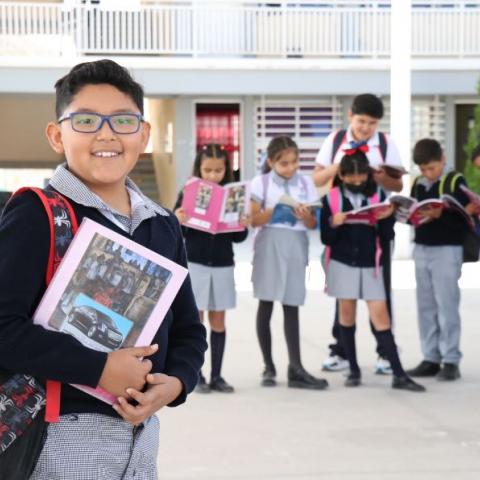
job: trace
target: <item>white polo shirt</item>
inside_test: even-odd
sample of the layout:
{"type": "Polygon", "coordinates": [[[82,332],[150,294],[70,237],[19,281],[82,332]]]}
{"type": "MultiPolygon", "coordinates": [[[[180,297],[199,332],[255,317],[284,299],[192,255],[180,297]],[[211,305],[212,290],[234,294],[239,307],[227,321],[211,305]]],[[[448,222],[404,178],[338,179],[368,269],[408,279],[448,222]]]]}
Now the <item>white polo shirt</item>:
{"type": "MultiPolygon", "coordinates": [[[[287,194],[300,203],[308,203],[317,201],[319,197],[318,193],[310,176],[301,175],[297,173],[290,179],[285,179],[281,177],[272,170],[268,175],[268,182],[266,199],[264,198],[265,194],[264,181],[262,175],[252,178],[250,189],[252,200],[260,204],[263,204],[266,209],[273,208],[278,203],[280,198],[283,194],[287,194]]],[[[264,226],[275,228],[285,228],[295,230],[308,230],[302,221],[297,221],[293,226],[286,224],[268,224],[264,226]]]]}
{"type": "MultiPolygon", "coordinates": [[[[373,136],[369,139],[367,143],[369,150],[366,155],[372,168],[376,169],[384,163],[380,149],[379,135],[376,131],[373,136]]],[[[326,167],[332,164],[333,141],[337,131],[333,131],[328,135],[316,157],[316,164],[326,167]]],[[[396,166],[402,166],[402,162],[399,153],[398,149],[391,137],[386,134],[387,146],[387,150],[385,164],[396,166]]],[[[339,163],[344,155],[344,150],[350,148],[350,142],[355,142],[351,132],[351,126],[346,131],[346,140],[339,148],[335,156],[333,163],[339,163]]]]}

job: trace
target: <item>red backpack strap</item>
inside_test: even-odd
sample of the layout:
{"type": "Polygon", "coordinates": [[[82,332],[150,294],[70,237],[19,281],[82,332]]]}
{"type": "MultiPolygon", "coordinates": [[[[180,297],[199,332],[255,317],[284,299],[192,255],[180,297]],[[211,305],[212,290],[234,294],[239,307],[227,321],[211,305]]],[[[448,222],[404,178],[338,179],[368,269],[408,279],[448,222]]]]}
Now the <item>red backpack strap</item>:
{"type": "MultiPolygon", "coordinates": [[[[35,193],[39,198],[43,205],[48,218],[50,229],[50,247],[46,273],[46,284],[49,284],[56,270],[67,250],[70,243],[78,228],[78,223],[73,208],[66,198],[53,190],[44,190],[37,188],[29,187],[25,187],[12,194],[15,196],[29,190],[35,193]]],[[[61,383],[57,381],[46,380],[46,403],[45,422],[58,422],[60,410],[61,383]]]]}

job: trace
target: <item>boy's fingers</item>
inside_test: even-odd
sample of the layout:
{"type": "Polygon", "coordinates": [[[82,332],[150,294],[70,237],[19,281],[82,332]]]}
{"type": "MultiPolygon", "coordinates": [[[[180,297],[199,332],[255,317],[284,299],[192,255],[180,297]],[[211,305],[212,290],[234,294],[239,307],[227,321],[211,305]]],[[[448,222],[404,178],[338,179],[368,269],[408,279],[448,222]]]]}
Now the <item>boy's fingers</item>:
{"type": "Polygon", "coordinates": [[[153,367],[153,365],[151,361],[147,359],[142,361],[142,366],[144,367],[145,375],[146,375],[150,372],[153,367]]]}
{"type": "Polygon", "coordinates": [[[137,357],[142,357],[151,355],[155,353],[158,349],[158,344],[154,344],[149,346],[135,347],[131,347],[129,350],[137,357]]]}
{"type": "Polygon", "coordinates": [[[148,399],[145,394],[135,389],[131,388],[127,388],[126,390],[127,394],[141,405],[143,405],[148,402],[147,401],[148,399]]]}
{"type": "Polygon", "coordinates": [[[152,384],[152,385],[165,383],[168,377],[168,375],[161,373],[157,373],[151,374],[151,373],[146,376],[147,383],[152,384]]]}

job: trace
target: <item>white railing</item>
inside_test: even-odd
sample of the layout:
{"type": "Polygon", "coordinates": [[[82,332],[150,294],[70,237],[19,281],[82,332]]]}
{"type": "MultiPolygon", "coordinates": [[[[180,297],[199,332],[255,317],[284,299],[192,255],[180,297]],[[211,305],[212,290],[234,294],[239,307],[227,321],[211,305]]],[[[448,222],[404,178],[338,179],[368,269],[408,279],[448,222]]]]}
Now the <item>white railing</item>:
{"type": "MultiPolygon", "coordinates": [[[[321,57],[388,57],[390,48],[390,27],[391,15],[389,2],[380,0],[373,1],[335,0],[294,2],[283,0],[272,3],[244,1],[204,0],[189,1],[174,0],[161,2],[144,1],[139,9],[119,11],[94,6],[51,3],[0,2],[0,55],[31,55],[46,53],[57,55],[75,54],[117,54],[186,56],[321,57]]],[[[413,0],[413,55],[419,57],[449,57],[480,56],[480,0],[413,0]]]]}

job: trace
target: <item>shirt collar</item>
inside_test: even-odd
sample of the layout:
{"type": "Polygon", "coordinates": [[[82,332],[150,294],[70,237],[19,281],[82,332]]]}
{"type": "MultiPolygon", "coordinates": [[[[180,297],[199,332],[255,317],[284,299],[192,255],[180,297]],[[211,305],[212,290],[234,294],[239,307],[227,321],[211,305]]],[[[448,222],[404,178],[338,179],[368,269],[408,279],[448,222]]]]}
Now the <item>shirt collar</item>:
{"type": "Polygon", "coordinates": [[[436,180],[432,181],[429,180],[425,177],[423,175],[418,179],[417,184],[424,186],[427,191],[435,184],[440,181],[441,178],[451,170],[450,166],[445,165],[443,169],[442,174],[436,180]]]}
{"type": "Polygon", "coordinates": [[[168,212],[144,195],[132,180],[128,176],[126,179],[126,187],[130,196],[131,206],[131,217],[122,214],[107,204],[97,195],[90,190],[81,180],[68,170],[67,164],[65,163],[58,166],[49,182],[52,187],[60,193],[66,196],[76,202],[87,207],[95,208],[105,215],[106,213],[112,214],[125,225],[127,218],[130,222],[130,234],[139,226],[142,221],[155,216],[157,214],[164,216],[169,216],[168,212]]]}
{"type": "Polygon", "coordinates": [[[299,177],[297,172],[290,178],[285,178],[279,175],[272,168],[271,173],[271,177],[273,182],[277,185],[283,188],[284,187],[289,186],[296,186],[298,185],[299,177]]]}
{"type": "MultiPolygon", "coordinates": [[[[378,131],[374,131],[376,132],[368,139],[367,144],[370,147],[378,147],[379,145],[379,136],[378,131]]],[[[346,133],[346,137],[347,143],[344,148],[348,148],[348,145],[352,142],[357,142],[353,137],[352,130],[351,126],[349,126],[346,133]]]]}

